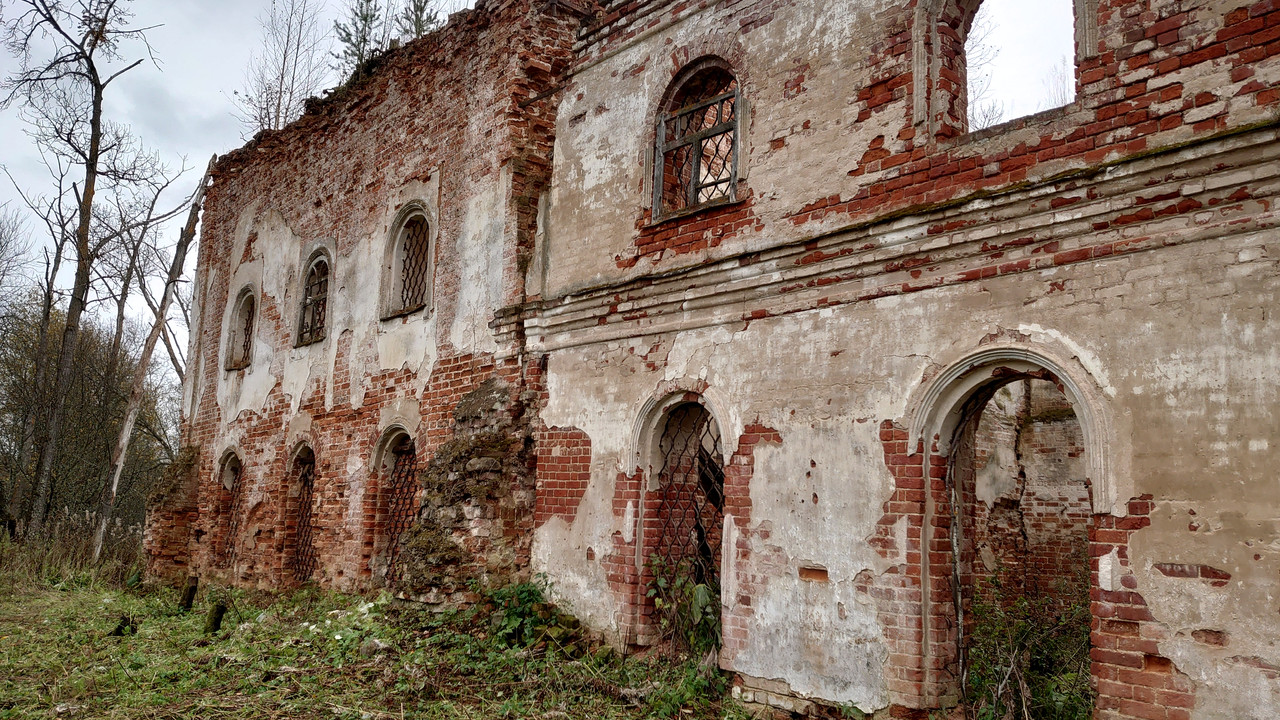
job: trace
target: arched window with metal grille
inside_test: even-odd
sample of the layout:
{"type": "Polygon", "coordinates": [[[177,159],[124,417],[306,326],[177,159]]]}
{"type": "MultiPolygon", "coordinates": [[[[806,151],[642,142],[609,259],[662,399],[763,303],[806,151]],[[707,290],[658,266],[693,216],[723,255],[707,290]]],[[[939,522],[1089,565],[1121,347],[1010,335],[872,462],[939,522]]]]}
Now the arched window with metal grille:
{"type": "Polygon", "coordinates": [[[655,163],[654,197],[655,219],[673,216],[736,199],[738,172],[740,101],[738,81],[725,62],[717,58],[705,58],[689,65],[673,84],[657,120],[655,163]]]}
{"type": "Polygon", "coordinates": [[[301,346],[321,341],[325,336],[330,269],[329,262],[322,253],[312,259],[308,266],[304,279],[302,291],[302,301],[297,344],[301,346]]]}
{"type": "Polygon", "coordinates": [[[724,504],[724,461],[719,427],[711,413],[698,402],[686,402],[675,406],[668,412],[662,425],[659,447],[661,466],[657,477],[656,501],[647,503],[656,513],[658,535],[654,551],[666,570],[685,577],[696,585],[707,585],[718,595],[720,583],[724,504]]]}
{"type": "Polygon", "coordinates": [[[431,287],[431,257],[430,224],[424,212],[415,205],[396,223],[387,270],[389,274],[387,286],[387,298],[384,319],[409,314],[425,308],[429,304],[431,287]]]}
{"type": "Polygon", "coordinates": [[[292,465],[286,505],[287,550],[286,569],[296,582],[305,582],[311,578],[317,566],[317,557],[314,541],[314,491],[316,475],[316,459],[312,450],[304,446],[296,453],[292,465]]]}
{"type": "Polygon", "coordinates": [[[231,319],[228,335],[226,370],[237,370],[246,368],[251,364],[253,335],[256,318],[256,300],[252,288],[244,288],[238,296],[231,319]]]}

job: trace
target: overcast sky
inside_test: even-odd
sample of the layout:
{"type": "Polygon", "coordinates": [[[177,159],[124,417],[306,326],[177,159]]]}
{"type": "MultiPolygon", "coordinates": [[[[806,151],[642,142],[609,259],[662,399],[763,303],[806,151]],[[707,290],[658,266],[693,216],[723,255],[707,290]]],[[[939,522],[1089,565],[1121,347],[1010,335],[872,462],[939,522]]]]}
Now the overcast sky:
{"type": "MultiPolygon", "coordinates": [[[[109,91],[106,112],[109,118],[129,124],[138,138],[157,151],[173,167],[180,165],[184,156],[189,169],[178,190],[183,196],[191,191],[211,153],[223,153],[244,143],[243,128],[233,114],[232,92],[241,85],[246,65],[260,37],[256,19],[270,4],[270,0],[134,0],[133,5],[138,25],[159,25],[148,33],[160,66],[148,63],[130,72],[109,91]]],[[[994,64],[994,95],[1004,102],[1011,118],[1045,108],[1043,79],[1051,67],[1073,54],[1071,0],[987,0],[996,27],[990,38],[1001,47],[994,64]]],[[[47,175],[13,107],[0,113],[0,161],[24,187],[38,189],[48,185],[47,175]]],[[[18,200],[13,187],[6,180],[0,181],[0,203],[18,200]]],[[[343,0],[330,0],[324,27],[330,27],[343,0]]],[[[13,58],[0,53],[0,70],[7,76],[17,65],[13,58]]],[[[12,13],[12,0],[0,0],[0,6],[12,13]]],[[[470,5],[466,0],[443,0],[458,6],[470,5]]]]}

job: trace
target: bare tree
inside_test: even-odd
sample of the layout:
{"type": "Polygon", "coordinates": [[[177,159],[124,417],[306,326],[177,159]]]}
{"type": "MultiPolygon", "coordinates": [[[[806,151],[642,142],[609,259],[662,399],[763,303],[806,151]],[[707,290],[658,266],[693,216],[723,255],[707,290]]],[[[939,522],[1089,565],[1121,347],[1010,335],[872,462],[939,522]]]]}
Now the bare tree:
{"type": "Polygon", "coordinates": [[[237,115],[250,134],[265,130],[280,129],[300,116],[306,99],[319,93],[328,81],[329,69],[326,62],[330,40],[322,28],[320,19],[324,9],[324,0],[273,0],[270,11],[258,18],[262,36],[261,47],[251,58],[243,89],[234,93],[239,110],[237,115]]]}
{"type": "Polygon", "coordinates": [[[25,283],[27,269],[30,264],[30,243],[29,234],[22,216],[18,210],[5,203],[0,206],[0,305],[11,299],[25,283]]]}
{"type": "Polygon", "coordinates": [[[96,259],[114,235],[103,227],[96,203],[100,192],[109,195],[131,193],[140,182],[165,173],[155,156],[142,150],[126,128],[106,121],[103,111],[105,93],[115,80],[143,63],[146,58],[124,61],[123,48],[134,45],[150,56],[144,28],[133,25],[127,0],[17,0],[14,14],[0,24],[6,48],[20,60],[20,67],[0,84],[4,94],[0,107],[20,103],[32,137],[60,168],[76,168],[78,180],[71,183],[69,219],[75,224],[69,241],[75,265],[74,281],[68,301],[51,395],[44,420],[45,432],[34,477],[34,495],[27,535],[39,537],[47,512],[63,414],[74,367],[81,320],[90,299],[96,259]]]}
{"type": "Polygon", "coordinates": [[[1005,108],[1003,102],[992,96],[993,66],[999,55],[1000,48],[993,42],[992,36],[997,28],[990,11],[991,3],[985,3],[979,9],[972,22],[965,46],[965,54],[967,66],[967,102],[968,124],[971,131],[985,129],[1005,120],[1005,108]]]}
{"type": "Polygon", "coordinates": [[[1065,56],[1061,56],[1059,63],[1046,72],[1042,80],[1043,95],[1038,110],[1046,110],[1067,105],[1074,101],[1076,96],[1074,64],[1065,56]]]}
{"type": "Polygon", "coordinates": [[[176,244],[162,295],[155,313],[153,324],[138,359],[123,420],[107,472],[109,478],[105,486],[98,514],[98,526],[94,537],[93,556],[95,561],[100,557],[103,545],[137,417],[147,396],[146,382],[152,353],[165,327],[169,307],[173,299],[175,289],[181,279],[188,249],[195,236],[205,190],[216,160],[214,156],[192,198],[187,221],[176,244]]]}

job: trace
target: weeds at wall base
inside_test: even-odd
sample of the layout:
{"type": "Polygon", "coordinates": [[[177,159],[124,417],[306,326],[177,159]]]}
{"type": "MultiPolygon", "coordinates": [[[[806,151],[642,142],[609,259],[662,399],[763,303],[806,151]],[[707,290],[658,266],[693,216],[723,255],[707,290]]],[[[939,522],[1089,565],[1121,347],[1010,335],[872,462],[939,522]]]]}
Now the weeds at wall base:
{"type": "Polygon", "coordinates": [[[545,600],[543,583],[522,583],[490,592],[473,608],[442,613],[383,594],[363,597],[334,594],[309,585],[284,594],[202,585],[191,613],[179,611],[177,588],[126,585],[119,571],[53,563],[54,555],[31,556],[28,548],[4,541],[0,549],[8,589],[0,600],[0,719],[60,716],[107,718],[267,718],[271,717],[380,718],[614,718],[674,717],[699,719],[747,717],[723,697],[726,684],[719,671],[689,660],[626,656],[581,634],[575,620],[545,600]],[[220,631],[204,634],[208,609],[219,601],[228,607],[220,631]]]}

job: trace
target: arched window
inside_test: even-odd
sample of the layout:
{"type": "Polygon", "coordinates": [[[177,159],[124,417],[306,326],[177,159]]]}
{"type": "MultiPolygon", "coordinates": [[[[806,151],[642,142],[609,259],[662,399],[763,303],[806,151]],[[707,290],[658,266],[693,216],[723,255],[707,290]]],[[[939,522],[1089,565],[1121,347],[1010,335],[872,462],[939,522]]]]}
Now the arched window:
{"type": "Polygon", "coordinates": [[[309,265],[304,279],[298,338],[298,346],[316,342],[325,338],[325,329],[330,270],[327,258],[318,254],[309,265]]]}
{"type": "Polygon", "coordinates": [[[286,502],[287,551],[287,568],[297,582],[304,582],[310,579],[317,565],[317,558],[314,543],[313,504],[316,469],[315,455],[311,449],[304,446],[298,452],[293,460],[286,502]]]}
{"type": "Polygon", "coordinates": [[[930,139],[947,139],[1009,119],[1071,103],[1075,97],[1078,62],[1098,54],[1097,0],[1046,0],[1034,3],[1017,0],[917,0],[913,23],[913,118],[930,139]]]}
{"type": "Polygon", "coordinates": [[[739,96],[737,79],[720,59],[708,58],[686,68],[671,90],[658,118],[654,197],[655,217],[668,216],[736,199],[739,141],[739,96]]]}
{"type": "Polygon", "coordinates": [[[236,370],[248,367],[252,359],[252,346],[256,312],[256,301],[252,289],[246,288],[241,291],[236,302],[229,327],[226,366],[226,370],[236,370]]]}
{"type": "Polygon", "coordinates": [[[217,557],[223,567],[229,567],[234,561],[236,550],[236,543],[243,503],[243,469],[241,461],[234,452],[228,452],[224,458],[219,473],[218,512],[218,521],[221,540],[217,547],[217,557]]]}
{"type": "Polygon", "coordinates": [[[425,214],[418,210],[410,213],[397,225],[388,267],[389,277],[389,290],[384,318],[394,317],[414,312],[426,306],[430,297],[431,279],[430,226],[425,214]]]}

